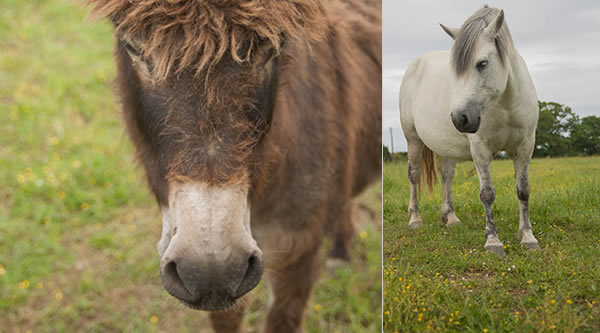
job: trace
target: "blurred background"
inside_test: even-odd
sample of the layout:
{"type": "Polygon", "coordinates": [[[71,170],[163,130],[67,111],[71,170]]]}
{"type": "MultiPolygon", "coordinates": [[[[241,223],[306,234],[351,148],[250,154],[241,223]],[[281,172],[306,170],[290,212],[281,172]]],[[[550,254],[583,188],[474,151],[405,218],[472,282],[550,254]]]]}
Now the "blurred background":
{"type": "MultiPolygon", "coordinates": [[[[118,103],[113,94],[112,82],[115,75],[112,28],[108,21],[94,22],[86,19],[87,11],[81,3],[68,0],[2,0],[0,4],[0,332],[105,331],[210,331],[206,315],[183,307],[163,290],[159,276],[156,243],[160,237],[161,223],[158,208],[145,183],[142,170],[137,168],[132,147],[124,130],[118,103]]],[[[352,264],[338,270],[334,277],[324,268],[308,307],[306,327],[309,332],[379,332],[381,327],[381,188],[380,182],[367,191],[356,205],[355,223],[357,227],[352,264]]],[[[259,331],[268,298],[261,283],[256,291],[245,320],[249,332],[259,331]]]]}

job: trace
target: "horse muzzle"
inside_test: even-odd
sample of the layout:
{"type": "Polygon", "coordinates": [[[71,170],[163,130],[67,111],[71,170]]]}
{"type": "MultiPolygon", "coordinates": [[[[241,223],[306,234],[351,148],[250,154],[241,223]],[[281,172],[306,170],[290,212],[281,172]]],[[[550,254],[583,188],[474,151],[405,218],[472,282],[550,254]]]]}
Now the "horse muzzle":
{"type": "Polygon", "coordinates": [[[469,109],[457,112],[451,113],[451,116],[453,124],[458,131],[464,133],[476,133],[480,127],[481,119],[481,112],[480,108],[469,108],[469,109]]]}
{"type": "Polygon", "coordinates": [[[207,311],[223,310],[230,307],[242,296],[254,288],[260,281],[263,270],[263,263],[260,251],[240,251],[233,254],[225,261],[216,261],[214,256],[204,254],[199,256],[187,255],[176,255],[166,254],[161,260],[161,278],[165,289],[173,296],[192,308],[207,311]]]}
{"type": "Polygon", "coordinates": [[[239,298],[254,288],[261,279],[263,271],[262,253],[252,236],[250,228],[250,209],[247,197],[247,190],[241,186],[214,187],[199,183],[170,184],[169,207],[162,207],[163,223],[163,234],[158,245],[160,260],[160,273],[164,288],[173,296],[191,308],[208,311],[224,310],[234,305],[239,298]]]}

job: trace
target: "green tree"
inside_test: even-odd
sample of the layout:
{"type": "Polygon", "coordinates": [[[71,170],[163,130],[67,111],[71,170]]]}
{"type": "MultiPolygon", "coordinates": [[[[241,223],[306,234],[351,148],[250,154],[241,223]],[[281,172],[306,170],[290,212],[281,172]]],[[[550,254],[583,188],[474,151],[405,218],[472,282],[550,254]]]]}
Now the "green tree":
{"type": "Polygon", "coordinates": [[[564,156],[572,154],[571,148],[571,140],[570,136],[574,126],[578,124],[580,118],[567,106],[553,102],[544,102],[538,101],[539,109],[540,110],[539,119],[536,131],[536,145],[533,156],[535,157],[558,156],[564,156]]]}
{"type": "Polygon", "coordinates": [[[575,152],[584,154],[585,155],[591,155],[600,154],[600,117],[592,115],[582,118],[580,122],[575,125],[571,134],[572,145],[575,152]]]}

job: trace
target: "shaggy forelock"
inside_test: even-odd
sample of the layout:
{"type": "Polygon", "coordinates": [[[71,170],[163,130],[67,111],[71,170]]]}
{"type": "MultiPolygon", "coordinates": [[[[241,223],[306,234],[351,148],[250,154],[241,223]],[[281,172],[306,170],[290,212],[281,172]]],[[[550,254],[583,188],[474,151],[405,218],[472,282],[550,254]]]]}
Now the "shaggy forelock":
{"type": "MultiPolygon", "coordinates": [[[[466,72],[472,62],[478,37],[489,24],[499,13],[500,9],[484,6],[467,19],[460,29],[453,46],[451,61],[456,74],[460,76],[466,72]]],[[[512,44],[512,39],[506,23],[504,21],[501,28],[495,39],[496,48],[502,64],[504,65],[508,46],[512,44]]]]}
{"type": "Polygon", "coordinates": [[[228,52],[237,63],[249,62],[257,47],[267,41],[278,53],[284,37],[303,39],[309,41],[322,38],[326,21],[322,1],[316,0],[128,0],[85,0],[92,5],[92,17],[108,17],[116,26],[117,35],[124,39],[137,42],[141,53],[152,61],[153,75],[159,81],[165,79],[169,73],[182,71],[191,68],[198,74],[218,63],[228,52]]]}

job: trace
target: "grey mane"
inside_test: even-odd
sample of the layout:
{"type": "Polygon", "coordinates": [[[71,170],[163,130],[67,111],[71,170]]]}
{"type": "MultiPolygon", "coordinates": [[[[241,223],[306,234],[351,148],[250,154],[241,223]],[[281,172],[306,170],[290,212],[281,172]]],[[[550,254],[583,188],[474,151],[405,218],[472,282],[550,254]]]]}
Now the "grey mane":
{"type": "MultiPolygon", "coordinates": [[[[451,61],[457,75],[465,74],[472,60],[475,48],[475,42],[480,34],[499,13],[501,9],[491,8],[486,5],[476,12],[469,18],[465,22],[461,27],[453,45],[451,61]]],[[[502,26],[495,40],[495,44],[502,63],[504,66],[508,46],[512,46],[512,39],[505,21],[502,26]]]]}

